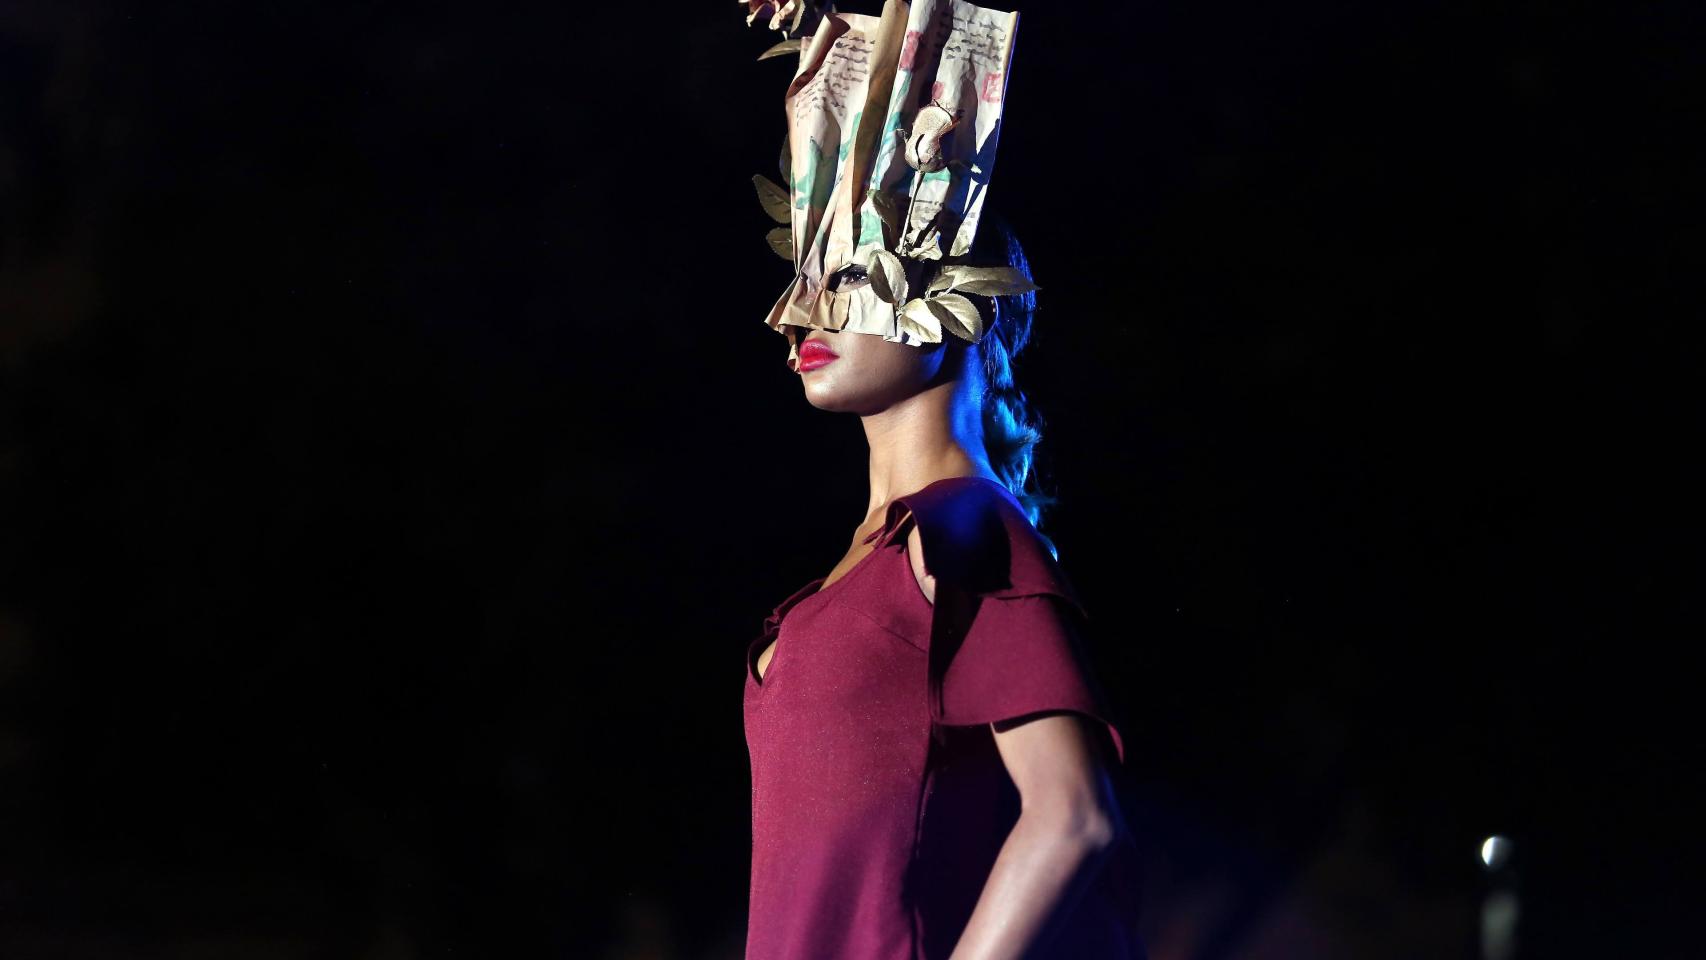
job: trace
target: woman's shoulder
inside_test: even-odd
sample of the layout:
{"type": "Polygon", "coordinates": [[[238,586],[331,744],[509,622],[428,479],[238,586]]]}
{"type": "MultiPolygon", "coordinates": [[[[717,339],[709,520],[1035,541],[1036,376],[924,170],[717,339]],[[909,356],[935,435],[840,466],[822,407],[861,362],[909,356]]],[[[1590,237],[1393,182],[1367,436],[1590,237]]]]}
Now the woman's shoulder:
{"type": "Polygon", "coordinates": [[[942,478],[911,494],[896,498],[890,505],[887,524],[891,530],[907,515],[915,524],[925,569],[939,584],[946,583],[973,594],[1006,597],[1053,593],[1079,604],[1049,541],[1036,529],[1013,494],[1000,482],[975,475],[942,478]]]}

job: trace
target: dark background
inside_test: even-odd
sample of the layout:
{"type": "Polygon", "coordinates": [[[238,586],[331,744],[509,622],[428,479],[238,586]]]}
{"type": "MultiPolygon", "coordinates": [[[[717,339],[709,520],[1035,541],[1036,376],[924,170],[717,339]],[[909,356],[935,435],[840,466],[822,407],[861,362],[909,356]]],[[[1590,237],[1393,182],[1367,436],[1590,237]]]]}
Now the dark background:
{"type": "MultiPolygon", "coordinates": [[[[763,315],[788,281],[747,178],[774,173],[788,60],[753,61],[774,39],[732,5],[84,3],[0,5],[0,954],[10,957],[738,957],[745,918],[749,799],[739,695],[745,649],[774,603],[834,563],[866,504],[860,425],[809,408],[763,315]]],[[[1692,482],[1696,304],[1670,295],[1700,281],[1700,15],[1697,4],[1407,3],[1055,4],[1023,10],[992,200],[1015,223],[1043,289],[1034,342],[1018,373],[1049,424],[1040,464],[1064,502],[1044,523],[1099,624],[1094,654],[1129,735],[1122,787],[1151,867],[1148,924],[1157,958],[1474,957],[1486,835],[1514,840],[1526,956],[1684,956],[1698,870],[1693,801],[1700,513],[1692,482]]]]}

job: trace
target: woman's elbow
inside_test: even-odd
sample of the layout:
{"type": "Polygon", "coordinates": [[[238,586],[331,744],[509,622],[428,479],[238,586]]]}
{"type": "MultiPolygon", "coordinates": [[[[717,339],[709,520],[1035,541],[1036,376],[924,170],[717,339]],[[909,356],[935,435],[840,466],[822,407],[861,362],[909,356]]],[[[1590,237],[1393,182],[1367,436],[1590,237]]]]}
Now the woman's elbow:
{"type": "Polygon", "coordinates": [[[1110,849],[1120,841],[1123,823],[1117,811],[1095,802],[1084,800],[1037,805],[1023,815],[1066,842],[1095,855],[1110,849]]]}

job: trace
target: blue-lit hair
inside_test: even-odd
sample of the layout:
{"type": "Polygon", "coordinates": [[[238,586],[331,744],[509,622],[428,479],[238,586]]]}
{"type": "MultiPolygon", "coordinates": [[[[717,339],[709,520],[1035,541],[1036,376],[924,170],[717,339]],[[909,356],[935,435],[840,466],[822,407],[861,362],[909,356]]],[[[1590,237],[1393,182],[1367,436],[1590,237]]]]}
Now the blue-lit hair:
{"type": "MultiPolygon", "coordinates": [[[[1042,490],[1034,465],[1034,451],[1042,436],[1043,421],[1014,380],[1013,361],[1028,342],[1036,303],[1036,291],[1021,294],[971,298],[985,314],[986,332],[977,345],[981,355],[985,390],[982,403],[984,444],[991,467],[1019,501],[1034,526],[1040,526],[1043,511],[1058,500],[1042,490]]],[[[1032,279],[1028,258],[1008,223],[985,206],[973,244],[963,262],[979,266],[1011,266],[1032,279]]]]}

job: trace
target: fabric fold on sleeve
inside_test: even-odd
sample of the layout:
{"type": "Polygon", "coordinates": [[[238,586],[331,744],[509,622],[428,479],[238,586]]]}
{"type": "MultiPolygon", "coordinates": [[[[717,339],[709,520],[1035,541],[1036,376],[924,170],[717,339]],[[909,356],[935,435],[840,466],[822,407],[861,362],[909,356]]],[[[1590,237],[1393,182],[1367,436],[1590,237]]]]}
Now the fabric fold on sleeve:
{"type": "Polygon", "coordinates": [[[1047,543],[1005,487],[979,476],[934,485],[891,505],[891,520],[904,507],[919,530],[926,569],[936,580],[936,595],[929,640],[929,702],[932,721],[945,726],[978,726],[1047,711],[1069,711],[1089,717],[1106,729],[1116,763],[1124,763],[1124,742],[1089,660],[1085,640],[1088,615],[1047,543]]]}

